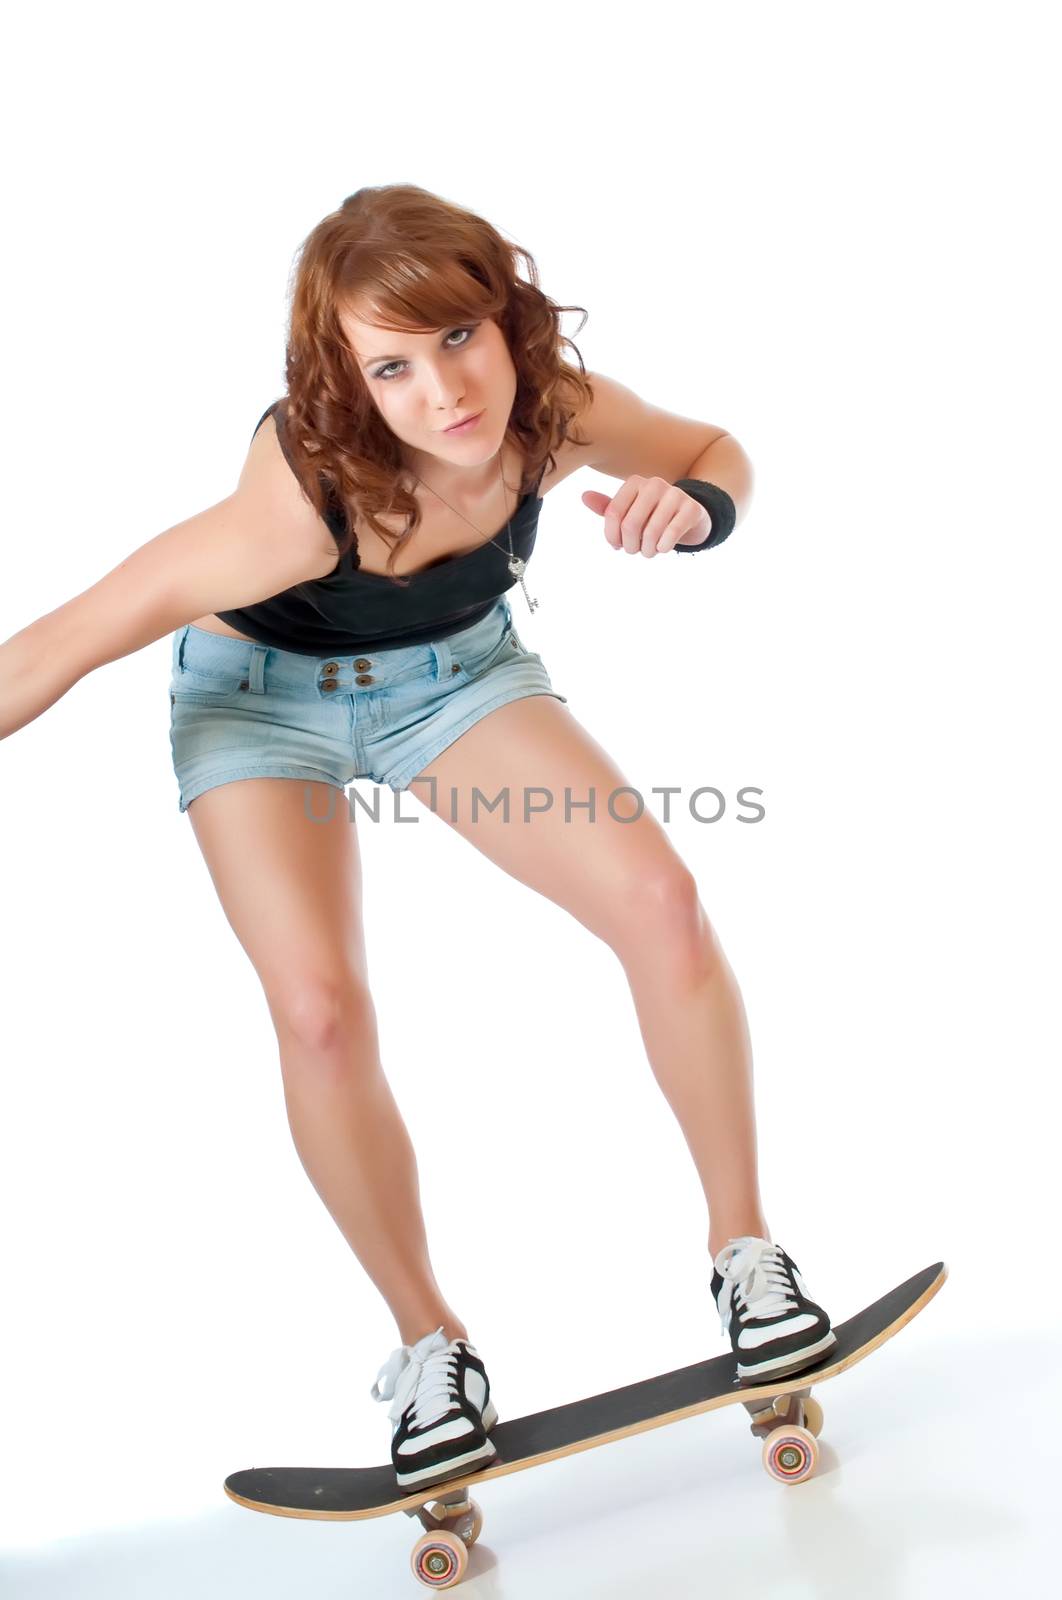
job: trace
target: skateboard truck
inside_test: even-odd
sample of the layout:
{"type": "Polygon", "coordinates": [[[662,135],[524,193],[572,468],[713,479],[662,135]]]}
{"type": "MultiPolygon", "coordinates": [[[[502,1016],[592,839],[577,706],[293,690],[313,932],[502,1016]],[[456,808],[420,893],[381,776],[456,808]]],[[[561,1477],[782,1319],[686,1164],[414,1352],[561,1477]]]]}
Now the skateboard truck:
{"type": "Polygon", "coordinates": [[[471,1532],[471,1521],[476,1507],[466,1488],[441,1493],[419,1506],[403,1508],[406,1515],[419,1520],[427,1532],[434,1532],[441,1528],[448,1528],[470,1543],[466,1533],[471,1532]],[[445,1508],[440,1514],[428,1510],[429,1505],[445,1508]]]}
{"type": "Polygon", "coordinates": [[[810,1387],[771,1399],[742,1402],[752,1420],[750,1431],[757,1437],[762,1437],[764,1429],[769,1429],[781,1421],[804,1425],[805,1404],[812,1392],[810,1387]]]}

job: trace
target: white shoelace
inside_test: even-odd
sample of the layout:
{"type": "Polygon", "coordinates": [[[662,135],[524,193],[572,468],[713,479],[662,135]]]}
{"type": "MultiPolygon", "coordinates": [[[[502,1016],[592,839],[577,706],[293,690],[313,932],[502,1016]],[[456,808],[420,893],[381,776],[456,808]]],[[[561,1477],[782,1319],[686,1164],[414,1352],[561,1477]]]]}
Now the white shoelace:
{"type": "MultiPolygon", "coordinates": [[[[764,1240],[748,1238],[732,1242],[721,1253],[715,1264],[725,1281],[735,1283],[744,1301],[743,1314],[749,1317],[771,1317],[790,1309],[796,1309],[786,1269],[783,1264],[779,1247],[764,1240]]],[[[725,1303],[721,1315],[723,1334],[728,1332],[736,1299],[734,1291],[722,1297],[725,1303]]]]}
{"type": "Polygon", "coordinates": [[[412,1418],[413,1427],[422,1427],[444,1416],[457,1403],[456,1380],[457,1353],[445,1339],[442,1324],[434,1333],[419,1341],[417,1345],[398,1347],[381,1369],[371,1391],[372,1398],[380,1401],[394,1397],[388,1415],[393,1422],[398,1422],[419,1384],[420,1388],[412,1418]]]}

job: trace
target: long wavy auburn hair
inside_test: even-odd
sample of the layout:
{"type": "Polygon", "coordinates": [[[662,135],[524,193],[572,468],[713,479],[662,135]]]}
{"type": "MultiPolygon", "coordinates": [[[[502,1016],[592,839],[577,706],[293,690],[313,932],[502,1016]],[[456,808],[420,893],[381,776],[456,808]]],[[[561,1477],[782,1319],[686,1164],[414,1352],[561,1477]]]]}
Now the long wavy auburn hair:
{"type": "Polygon", "coordinates": [[[410,582],[393,572],[397,556],[421,523],[421,509],[409,486],[414,479],[401,457],[401,444],[377,410],[339,320],[340,310],[356,308],[359,316],[391,331],[427,332],[491,318],[500,326],[517,372],[516,393],[505,436],[523,453],[522,496],[538,478],[540,468],[555,466],[555,447],[569,435],[578,445],[592,442],[570,432],[574,419],[594,391],[577,347],[560,329],[560,313],[570,310],[587,314],[582,306],[558,306],[540,289],[536,265],[528,251],[506,242],[486,220],[416,185],[395,185],[359,189],[316,225],[299,248],[294,269],[286,357],[287,394],[281,424],[290,461],[308,498],[320,515],[341,509],[347,521],[342,555],[356,542],[355,522],[362,521],[392,547],[386,573],[399,586],[410,582]],[[397,536],[380,524],[379,514],[405,514],[407,525],[397,536]],[[575,352],[578,369],[561,359],[565,344],[575,352]],[[528,282],[517,276],[517,258],[523,261],[528,282]]]}

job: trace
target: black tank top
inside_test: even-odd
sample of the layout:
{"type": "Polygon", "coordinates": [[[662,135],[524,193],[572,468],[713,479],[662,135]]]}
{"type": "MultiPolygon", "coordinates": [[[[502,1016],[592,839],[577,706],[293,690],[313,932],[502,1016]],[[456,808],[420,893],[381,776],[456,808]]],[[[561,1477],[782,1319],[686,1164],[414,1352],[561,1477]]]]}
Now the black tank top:
{"type": "MultiPolygon", "coordinates": [[[[445,558],[410,576],[408,586],[400,587],[385,575],[361,571],[356,541],[328,576],[300,583],[265,600],[243,608],[216,612],[218,618],[258,642],[297,653],[313,655],[351,655],[431,641],[472,625],[488,613],[499,597],[518,581],[509,570],[508,540],[504,526],[495,536],[497,543],[486,542],[464,555],[445,558]]],[[[530,490],[521,498],[511,520],[512,547],[517,556],[528,562],[534,547],[542,498],[530,490]]],[[[330,492],[325,520],[338,546],[346,536],[347,522],[344,508],[330,492]]],[[[280,446],[294,472],[283,429],[282,401],[277,400],[258,421],[252,439],[268,415],[274,414],[280,446]]]]}

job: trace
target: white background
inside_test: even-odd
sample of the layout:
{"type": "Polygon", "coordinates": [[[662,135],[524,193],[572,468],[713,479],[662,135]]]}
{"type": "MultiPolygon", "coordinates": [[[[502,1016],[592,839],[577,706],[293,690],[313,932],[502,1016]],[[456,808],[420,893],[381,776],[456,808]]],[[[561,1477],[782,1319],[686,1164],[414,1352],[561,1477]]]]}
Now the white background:
{"type": "MultiPolygon", "coordinates": [[[[951,1280],[910,1330],[824,1395],[834,1471],[795,1490],[767,1481],[741,1411],[701,1418],[490,1485],[470,1594],[683,1593],[740,1576],[743,1595],[820,1593],[829,1561],[844,1593],[989,1595],[1047,1560],[1046,1428],[1058,1411],[1057,1092],[1058,251],[1055,242],[1058,62],[1045,5],[922,4],[889,6],[403,7],[400,19],[339,5],[47,6],[9,26],[4,88],[4,544],[0,639],[84,590],[137,546],[230,492],[260,412],[282,392],[287,279],[300,241],[358,186],[412,181],[476,210],[532,254],[577,343],[586,363],[664,407],[729,429],[753,457],[757,488],[749,516],[718,552],[649,561],[613,553],[580,491],[618,482],[582,472],[546,498],[528,584],[539,611],[512,590],[513,620],[571,707],[662,817],[652,785],[763,789],[764,822],[669,823],[741,984],[753,1037],[763,1193],[769,1224],[835,1322],[941,1257],[951,1280]]],[[[0,748],[4,956],[0,1096],[0,1594],[412,1594],[410,1522],[301,1523],[247,1514],[221,1492],[225,1474],[253,1464],[354,1465],[387,1461],[391,1425],[368,1389],[398,1339],[394,1321],[306,1179],[287,1128],[275,1038],[258,980],[225,919],[178,797],[169,757],[169,636],[93,674],[0,748]]],[[[360,820],[369,955],[385,1068],[415,1143],[436,1276],[485,1358],[503,1420],[726,1352],[709,1291],[706,1205],[682,1135],[647,1065],[622,967],[575,920],[504,874],[407,795],[416,827],[360,820]]]]}

